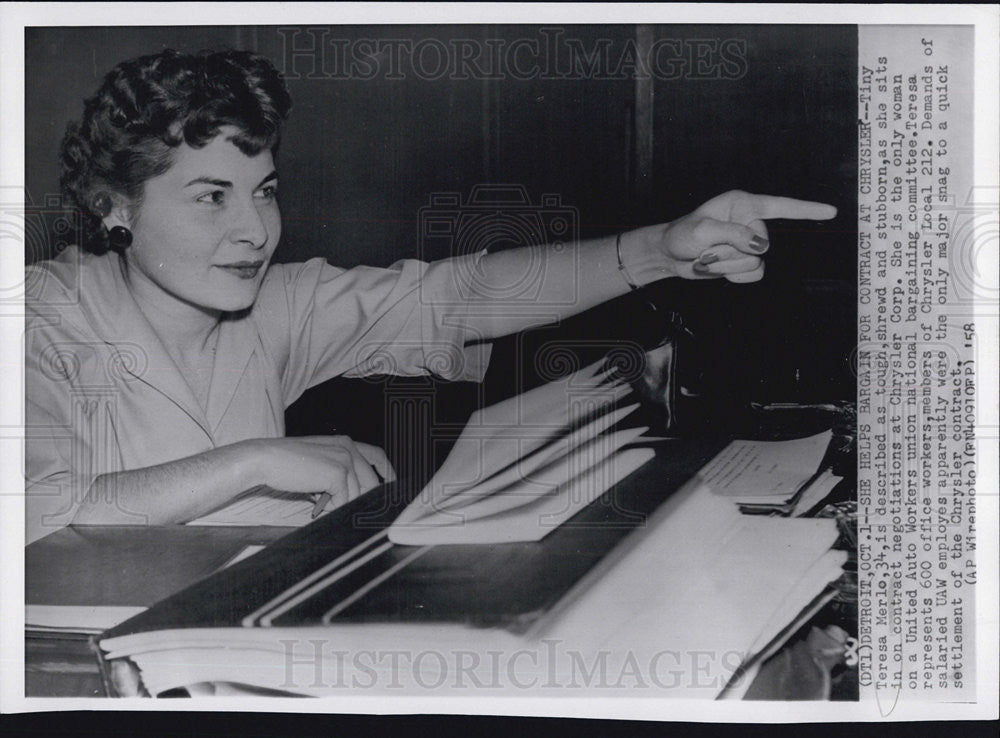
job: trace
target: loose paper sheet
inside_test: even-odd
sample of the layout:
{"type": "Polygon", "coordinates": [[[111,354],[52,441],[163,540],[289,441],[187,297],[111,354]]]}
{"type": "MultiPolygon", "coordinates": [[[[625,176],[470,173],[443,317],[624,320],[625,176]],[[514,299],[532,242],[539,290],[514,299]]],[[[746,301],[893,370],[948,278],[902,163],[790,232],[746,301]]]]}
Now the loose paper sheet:
{"type": "Polygon", "coordinates": [[[816,472],[832,437],[830,430],[809,437],[785,441],[769,441],[737,440],[732,442],[699,472],[700,479],[716,494],[742,501],[780,502],[791,498],[816,472]]]}

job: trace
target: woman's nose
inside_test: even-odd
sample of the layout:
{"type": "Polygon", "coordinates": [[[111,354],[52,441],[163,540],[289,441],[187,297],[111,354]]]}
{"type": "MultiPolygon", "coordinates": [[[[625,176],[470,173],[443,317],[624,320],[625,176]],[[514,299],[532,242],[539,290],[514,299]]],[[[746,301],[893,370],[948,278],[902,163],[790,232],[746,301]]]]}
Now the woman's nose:
{"type": "Polygon", "coordinates": [[[234,213],[230,233],[233,241],[246,243],[255,249],[263,248],[267,243],[269,234],[264,219],[253,201],[242,204],[234,213]]]}

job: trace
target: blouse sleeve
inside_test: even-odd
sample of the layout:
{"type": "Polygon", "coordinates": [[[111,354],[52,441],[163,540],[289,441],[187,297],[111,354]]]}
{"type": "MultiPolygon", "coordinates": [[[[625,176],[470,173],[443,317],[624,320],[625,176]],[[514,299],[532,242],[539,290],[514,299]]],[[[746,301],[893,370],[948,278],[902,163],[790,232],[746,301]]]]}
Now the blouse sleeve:
{"type": "Polygon", "coordinates": [[[467,328],[456,279],[461,269],[474,269],[479,254],[430,264],[416,260],[402,260],[387,268],[358,267],[346,270],[328,264],[322,257],[302,263],[272,265],[252,313],[263,342],[281,366],[282,388],[286,405],[290,404],[308,388],[336,376],[360,376],[378,374],[409,376],[428,374],[451,380],[483,381],[492,346],[467,328]]]}

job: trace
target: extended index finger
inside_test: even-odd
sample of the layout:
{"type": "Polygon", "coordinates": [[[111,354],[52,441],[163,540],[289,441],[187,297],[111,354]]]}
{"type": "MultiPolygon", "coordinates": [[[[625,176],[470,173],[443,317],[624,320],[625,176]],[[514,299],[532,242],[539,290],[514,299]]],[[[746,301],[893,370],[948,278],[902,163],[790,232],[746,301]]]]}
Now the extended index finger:
{"type": "Polygon", "coordinates": [[[765,219],[787,219],[828,220],[834,218],[837,214],[837,208],[832,205],[813,201],[809,201],[777,196],[751,194],[751,207],[755,212],[757,218],[765,219]]]}

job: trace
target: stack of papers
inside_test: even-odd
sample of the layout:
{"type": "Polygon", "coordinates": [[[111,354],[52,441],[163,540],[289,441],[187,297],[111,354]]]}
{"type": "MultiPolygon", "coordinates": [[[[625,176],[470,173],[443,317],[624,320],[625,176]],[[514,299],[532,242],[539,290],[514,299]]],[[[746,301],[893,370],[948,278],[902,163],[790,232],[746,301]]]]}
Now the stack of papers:
{"type": "Polygon", "coordinates": [[[801,514],[808,511],[829,494],[841,479],[826,469],[822,474],[818,471],[832,437],[832,431],[828,430],[810,437],[783,441],[735,440],[701,471],[700,479],[715,494],[729,499],[747,513],[762,513],[801,514]]]}
{"type": "Polygon", "coordinates": [[[573,374],[474,413],[445,462],[418,497],[399,516],[388,531],[390,542],[405,545],[429,545],[479,543],[501,543],[539,540],[656,456],[651,448],[625,448],[642,442],[646,427],[607,432],[638,407],[636,403],[610,412],[606,410],[632,390],[623,381],[608,381],[608,372],[600,372],[597,363],[573,374]]]}
{"type": "Polygon", "coordinates": [[[847,554],[830,550],[837,536],[835,520],[793,519],[741,515],[734,505],[695,483],[680,491],[664,505],[631,542],[615,552],[568,596],[564,605],[523,636],[501,628],[483,628],[454,623],[336,623],[296,628],[191,628],[131,634],[101,641],[107,659],[127,657],[139,668],[144,686],[153,694],[188,685],[231,685],[316,696],[345,695],[526,695],[524,685],[532,685],[531,695],[716,698],[725,690],[745,689],[740,667],[774,648],[778,637],[820,598],[828,583],[839,577],[847,554]]]}
{"type": "Polygon", "coordinates": [[[804,487],[794,504],[791,514],[794,517],[800,517],[808,513],[819,505],[844,478],[832,474],[832,470],[826,469],[812,481],[804,487]]]}

